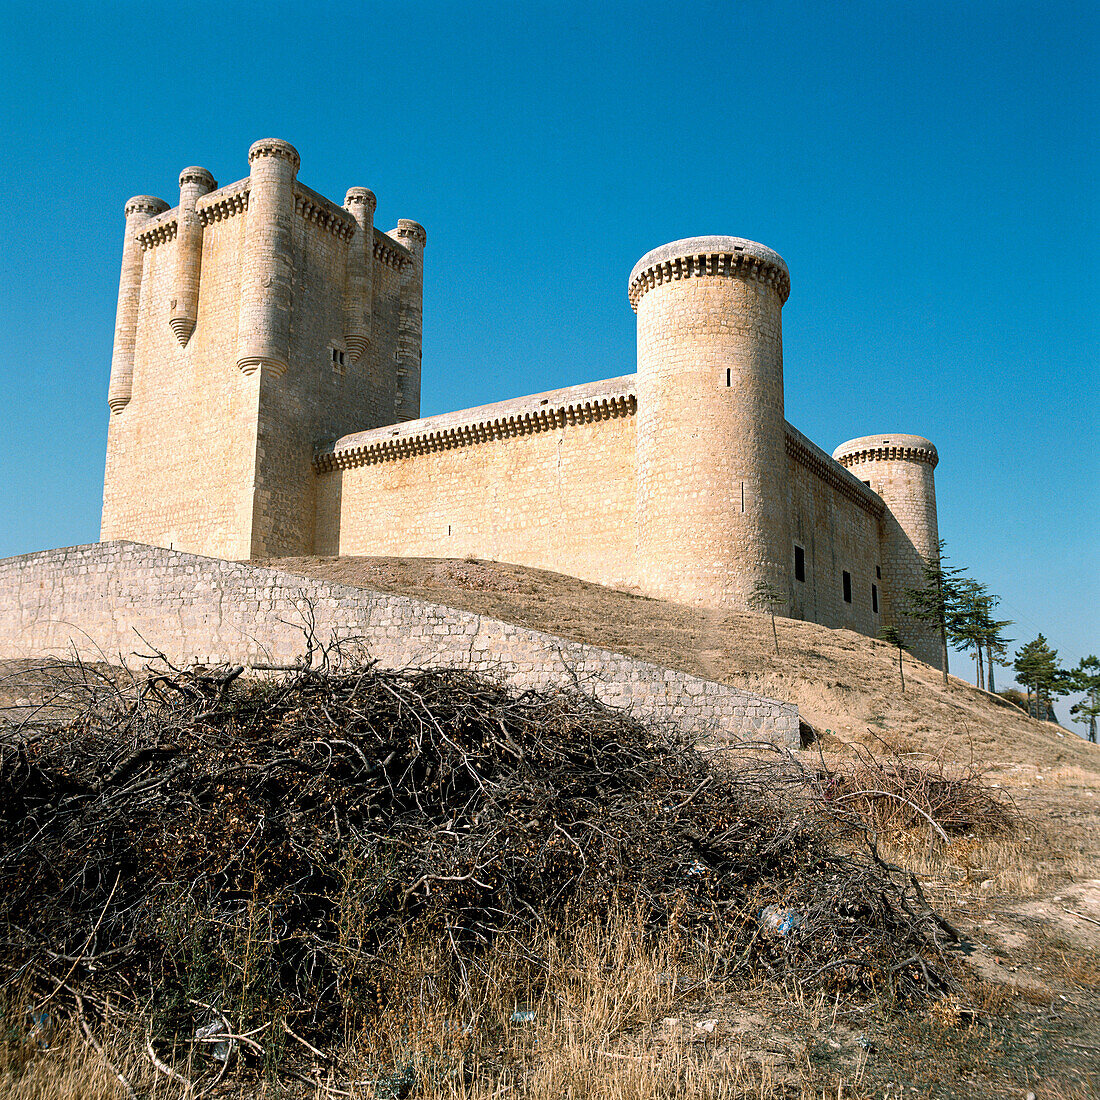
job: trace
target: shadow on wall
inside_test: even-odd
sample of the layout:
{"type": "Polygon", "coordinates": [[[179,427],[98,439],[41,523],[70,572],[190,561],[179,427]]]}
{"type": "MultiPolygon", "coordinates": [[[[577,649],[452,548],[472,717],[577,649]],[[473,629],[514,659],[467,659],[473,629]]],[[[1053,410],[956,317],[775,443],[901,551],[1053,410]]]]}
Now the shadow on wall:
{"type": "Polygon", "coordinates": [[[336,469],[316,479],[315,552],[318,556],[331,557],[339,556],[340,552],[344,470],[336,469]]]}

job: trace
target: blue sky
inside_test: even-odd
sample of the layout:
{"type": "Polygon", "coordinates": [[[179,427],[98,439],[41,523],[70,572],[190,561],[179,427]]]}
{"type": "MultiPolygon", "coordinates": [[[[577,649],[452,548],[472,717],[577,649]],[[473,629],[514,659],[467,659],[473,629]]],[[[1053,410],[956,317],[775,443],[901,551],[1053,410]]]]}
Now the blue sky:
{"type": "Polygon", "coordinates": [[[1093,3],[913,2],[521,3],[201,3],[0,5],[0,129],[6,166],[0,217],[0,393],[6,428],[0,450],[0,556],[97,539],[109,369],[125,199],[138,192],[177,201],[179,169],[201,163],[223,184],[247,175],[247,146],[261,136],[285,137],[302,152],[301,181],[339,202],[351,184],[375,190],[381,228],[411,216],[428,228],[423,391],[425,415],[634,370],[635,338],[625,279],[646,250],[684,236],[727,233],[761,241],[783,254],[793,275],[784,316],[787,418],[827,450],[852,437],[882,431],[923,433],[938,445],[940,524],[951,555],[998,592],[1021,640],[1041,630],[1071,660],[1099,649],[1097,416],[1100,7],[1093,3]]]}

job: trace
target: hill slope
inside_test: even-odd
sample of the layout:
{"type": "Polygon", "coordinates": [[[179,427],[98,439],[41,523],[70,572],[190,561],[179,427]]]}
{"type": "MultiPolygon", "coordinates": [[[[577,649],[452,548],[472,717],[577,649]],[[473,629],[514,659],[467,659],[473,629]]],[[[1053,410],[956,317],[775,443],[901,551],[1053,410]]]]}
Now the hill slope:
{"type": "Polygon", "coordinates": [[[1100,752],[1073,734],[1029,718],[1015,708],[953,676],[945,689],[939,671],[905,655],[906,693],[900,691],[896,648],[856,633],[789,619],[777,620],[780,653],[776,654],[769,619],[749,613],[721,614],[630,594],[555,573],[506,564],[461,559],[339,558],[290,558],[262,563],[294,573],[424,599],[611,649],[797,704],[804,720],[844,741],[885,742],[895,751],[942,754],[947,760],[1033,774],[1038,769],[1081,767],[1100,780],[1100,752]]]}

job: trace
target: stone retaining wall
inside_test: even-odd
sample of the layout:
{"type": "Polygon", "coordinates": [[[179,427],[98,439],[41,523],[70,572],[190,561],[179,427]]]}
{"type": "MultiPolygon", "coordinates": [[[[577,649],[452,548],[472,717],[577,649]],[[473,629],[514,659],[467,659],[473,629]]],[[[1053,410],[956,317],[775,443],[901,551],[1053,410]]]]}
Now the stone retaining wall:
{"type": "Polygon", "coordinates": [[[43,552],[0,560],[0,657],[32,657],[78,651],[86,658],[133,661],[134,655],[159,650],[175,663],[289,664],[303,655],[305,622],[311,616],[318,639],[326,643],[335,638],[360,639],[367,654],[387,667],[452,666],[497,675],[516,687],[578,686],[609,704],[697,731],[798,745],[798,707],[612,652],[470,613],[405,597],[320,581],[276,570],[120,541],[43,552]]]}

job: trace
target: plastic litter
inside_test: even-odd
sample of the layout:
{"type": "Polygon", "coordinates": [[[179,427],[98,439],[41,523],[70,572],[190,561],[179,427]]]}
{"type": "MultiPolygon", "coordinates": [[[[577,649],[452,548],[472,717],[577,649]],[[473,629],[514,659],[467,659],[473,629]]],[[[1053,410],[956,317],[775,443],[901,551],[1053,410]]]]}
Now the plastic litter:
{"type": "Polygon", "coordinates": [[[794,910],[776,905],[769,905],[760,911],[760,924],[764,931],[772,935],[785,936],[799,929],[804,924],[804,918],[794,910]]]}
{"type": "Polygon", "coordinates": [[[28,1014],[30,1022],[30,1027],[27,1038],[36,1041],[40,1049],[49,1049],[49,1038],[53,1028],[51,1017],[48,1012],[36,1012],[30,1011],[28,1014]]]}
{"type": "MultiPolygon", "coordinates": [[[[197,1028],[194,1034],[195,1040],[209,1040],[227,1032],[225,1021],[219,1019],[197,1028]]],[[[214,1060],[223,1063],[229,1059],[234,1045],[233,1040],[227,1038],[215,1044],[211,1044],[213,1048],[210,1052],[214,1060]]]]}

